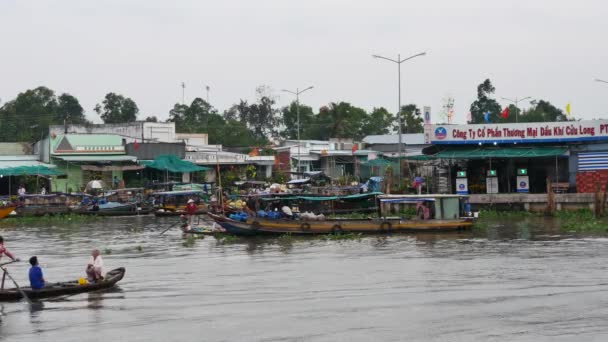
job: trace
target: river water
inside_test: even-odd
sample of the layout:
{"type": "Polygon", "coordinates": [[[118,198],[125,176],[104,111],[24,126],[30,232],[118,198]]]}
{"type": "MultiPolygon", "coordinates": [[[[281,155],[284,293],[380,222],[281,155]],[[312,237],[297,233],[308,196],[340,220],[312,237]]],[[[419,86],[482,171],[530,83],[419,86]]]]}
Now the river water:
{"type": "MultiPolygon", "coordinates": [[[[101,248],[107,270],[124,265],[128,271],[116,290],[47,300],[31,308],[23,302],[0,304],[0,341],[402,341],[608,341],[608,237],[582,236],[561,232],[552,220],[539,218],[492,223],[487,230],[453,234],[372,236],[357,240],[329,241],[323,238],[255,238],[221,241],[211,237],[188,243],[175,228],[161,236],[160,232],[175,221],[170,218],[126,217],[81,224],[2,228],[7,248],[26,261],[32,254],[38,256],[48,282],[81,277],[91,249],[101,248]]],[[[9,267],[19,284],[26,284],[27,265],[23,262],[9,267]]]]}

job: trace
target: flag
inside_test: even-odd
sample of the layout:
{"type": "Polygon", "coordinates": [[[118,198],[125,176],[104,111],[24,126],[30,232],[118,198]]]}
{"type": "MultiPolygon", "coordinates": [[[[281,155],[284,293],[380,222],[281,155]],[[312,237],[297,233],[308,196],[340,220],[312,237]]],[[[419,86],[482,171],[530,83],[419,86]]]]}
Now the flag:
{"type": "Polygon", "coordinates": [[[484,115],[484,119],[485,123],[489,123],[490,122],[489,117],[490,116],[490,112],[488,112],[490,111],[486,112],[482,115],[484,115]]]}
{"type": "Polygon", "coordinates": [[[571,107],[570,103],[567,103],[565,107],[565,110],[568,116],[572,115],[571,114],[571,107]]]}
{"type": "Polygon", "coordinates": [[[501,113],[502,118],[507,119],[509,114],[508,111],[508,107],[505,107],[505,108],[501,113]]]}
{"type": "Polygon", "coordinates": [[[472,121],[472,113],[469,111],[467,115],[467,119],[466,117],[467,123],[473,122],[472,121]]]}
{"type": "Polygon", "coordinates": [[[137,151],[139,147],[139,144],[137,140],[136,139],[133,145],[134,150],[135,150],[137,151]]]}
{"type": "Polygon", "coordinates": [[[358,150],[358,146],[357,144],[353,144],[352,148],[351,149],[351,150],[353,154],[358,150]]]}

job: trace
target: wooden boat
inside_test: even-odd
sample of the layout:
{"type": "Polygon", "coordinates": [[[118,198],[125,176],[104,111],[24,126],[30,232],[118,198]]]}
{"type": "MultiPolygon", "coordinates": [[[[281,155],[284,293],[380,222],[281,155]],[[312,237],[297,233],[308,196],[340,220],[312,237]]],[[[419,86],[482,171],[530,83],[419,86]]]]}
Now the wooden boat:
{"type": "Polygon", "coordinates": [[[8,206],[6,206],[0,207],[0,219],[1,219],[11,214],[17,207],[18,206],[10,205],[8,206]]]}
{"type": "MultiPolygon", "coordinates": [[[[226,218],[216,220],[217,223],[229,233],[237,235],[276,234],[328,234],[351,233],[387,233],[410,232],[418,232],[422,231],[429,232],[458,231],[472,227],[472,220],[466,218],[451,220],[402,220],[398,219],[340,220],[307,221],[299,220],[277,220],[249,219],[245,222],[241,222],[226,218]]],[[[215,214],[209,214],[212,218],[216,219],[215,214]]]]}
{"type": "Polygon", "coordinates": [[[189,199],[193,199],[197,204],[198,209],[196,214],[201,215],[207,213],[207,204],[205,202],[207,196],[206,192],[199,190],[182,190],[180,191],[175,191],[157,192],[150,195],[153,196],[157,210],[153,213],[157,216],[177,216],[184,215],[187,202],[189,199]]]}
{"type": "MultiPolygon", "coordinates": [[[[36,299],[70,295],[102,290],[111,288],[124,277],[126,269],[122,267],[108,272],[103,281],[95,283],[88,283],[84,285],[79,285],[77,280],[57,283],[49,284],[42,289],[34,290],[29,287],[20,287],[30,299],[36,299]]],[[[22,298],[22,294],[15,288],[4,290],[0,290],[0,301],[14,301],[22,298]]]]}
{"type": "Polygon", "coordinates": [[[404,204],[416,204],[416,218],[390,218],[386,216],[375,219],[325,219],[320,221],[293,219],[265,219],[254,217],[241,221],[234,220],[223,215],[213,214],[207,214],[227,232],[238,235],[275,234],[308,234],[373,233],[424,232],[434,232],[457,231],[472,227],[473,217],[463,217],[462,206],[466,200],[466,196],[452,195],[428,195],[424,196],[412,195],[383,195],[378,197],[380,212],[384,206],[387,212],[389,206],[398,206],[404,204]]]}

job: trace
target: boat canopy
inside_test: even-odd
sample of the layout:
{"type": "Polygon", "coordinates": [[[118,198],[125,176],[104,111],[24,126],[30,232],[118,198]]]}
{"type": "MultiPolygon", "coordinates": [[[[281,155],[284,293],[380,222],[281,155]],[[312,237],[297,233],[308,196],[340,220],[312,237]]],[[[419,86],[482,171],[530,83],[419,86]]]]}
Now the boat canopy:
{"type": "Polygon", "coordinates": [[[408,203],[427,202],[433,202],[437,200],[434,198],[385,198],[380,200],[381,203],[408,203]]]}
{"type": "Polygon", "coordinates": [[[156,192],[151,194],[154,196],[160,195],[163,196],[182,196],[195,195],[204,194],[204,191],[200,190],[184,190],[180,191],[176,191],[156,192]]]}
{"type": "Polygon", "coordinates": [[[380,192],[373,192],[371,193],[355,194],[351,195],[339,196],[302,196],[282,197],[262,198],[260,199],[264,201],[283,200],[295,200],[316,201],[320,201],[343,200],[351,200],[364,198],[384,194],[380,192]]]}

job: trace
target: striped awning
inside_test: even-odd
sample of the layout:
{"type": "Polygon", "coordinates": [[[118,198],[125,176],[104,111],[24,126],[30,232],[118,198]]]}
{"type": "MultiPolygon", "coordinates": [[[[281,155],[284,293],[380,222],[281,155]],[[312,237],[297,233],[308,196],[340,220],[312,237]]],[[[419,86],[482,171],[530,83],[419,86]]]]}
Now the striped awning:
{"type": "Polygon", "coordinates": [[[608,170],[608,152],[586,152],[584,153],[578,153],[578,171],[608,170]]]}

